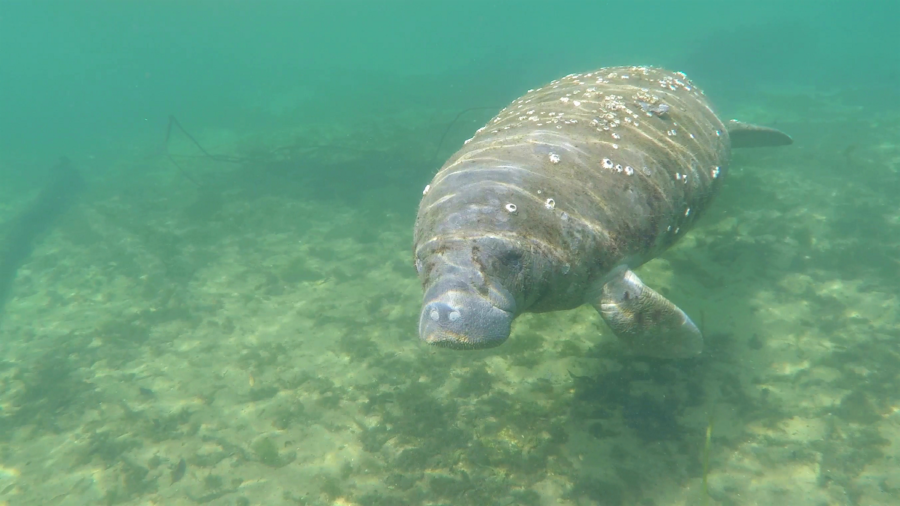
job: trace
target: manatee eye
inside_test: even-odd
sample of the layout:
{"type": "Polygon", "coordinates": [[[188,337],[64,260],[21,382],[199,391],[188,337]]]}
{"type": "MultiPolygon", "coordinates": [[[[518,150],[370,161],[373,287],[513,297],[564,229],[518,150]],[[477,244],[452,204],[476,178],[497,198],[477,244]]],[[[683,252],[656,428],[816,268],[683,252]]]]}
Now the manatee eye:
{"type": "Polygon", "coordinates": [[[626,301],[628,301],[630,298],[630,292],[626,291],[625,291],[623,295],[623,299],[626,301]]]}
{"type": "Polygon", "coordinates": [[[510,250],[503,253],[500,257],[500,261],[503,266],[507,269],[514,271],[518,271],[522,269],[523,256],[519,251],[510,250]]]}

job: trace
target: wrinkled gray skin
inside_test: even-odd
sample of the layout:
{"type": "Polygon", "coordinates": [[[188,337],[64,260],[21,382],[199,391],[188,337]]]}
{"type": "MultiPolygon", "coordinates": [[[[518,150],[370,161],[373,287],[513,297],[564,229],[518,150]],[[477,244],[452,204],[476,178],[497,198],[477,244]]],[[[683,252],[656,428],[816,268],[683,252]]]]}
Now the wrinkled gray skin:
{"type": "Polygon", "coordinates": [[[415,264],[425,292],[419,326],[420,338],[430,344],[459,349],[499,346],[509,336],[512,322],[518,314],[569,309],[592,303],[616,335],[640,353],[665,357],[688,357],[701,352],[703,341],[699,331],[683,311],[647,286],[631,271],[665,250],[685,234],[710,203],[727,171],[731,148],[790,144],[791,138],[774,130],[732,121],[726,126],[715,114],[703,94],[683,74],[648,67],[617,67],[568,76],[528,93],[504,109],[444,164],[424,193],[415,228],[415,264]]]}

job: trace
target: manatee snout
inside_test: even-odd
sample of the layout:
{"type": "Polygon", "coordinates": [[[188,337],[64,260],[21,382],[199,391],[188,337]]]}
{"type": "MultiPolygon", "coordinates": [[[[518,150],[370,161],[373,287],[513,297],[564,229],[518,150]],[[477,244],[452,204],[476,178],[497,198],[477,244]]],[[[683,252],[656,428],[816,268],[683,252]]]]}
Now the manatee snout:
{"type": "Polygon", "coordinates": [[[429,344],[454,349],[478,349],[494,347],[503,343],[509,337],[512,321],[515,316],[515,301],[507,291],[500,287],[490,287],[485,291],[467,287],[463,288],[451,280],[443,279],[426,291],[419,323],[419,334],[421,339],[429,344]]]}

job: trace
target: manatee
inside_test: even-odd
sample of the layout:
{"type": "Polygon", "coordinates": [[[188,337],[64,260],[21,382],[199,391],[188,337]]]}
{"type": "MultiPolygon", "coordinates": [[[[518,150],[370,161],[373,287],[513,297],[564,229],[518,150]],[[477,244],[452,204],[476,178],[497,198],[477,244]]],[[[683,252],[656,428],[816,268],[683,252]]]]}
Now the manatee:
{"type": "Polygon", "coordinates": [[[684,74],[648,66],[606,68],[560,78],[517,99],[479,130],[440,169],[423,192],[414,231],[414,261],[424,292],[418,335],[425,343],[455,349],[477,349],[498,346],[509,337],[513,320],[522,313],[567,310],[586,304],[593,305],[614,334],[638,354],[679,359],[700,354],[703,347],[702,333],[683,310],[641,281],[632,270],[663,252],[685,234],[710,205],[727,172],[732,148],[789,145],[793,140],[779,130],[735,121],[722,122],[705,96],[684,74]]]}

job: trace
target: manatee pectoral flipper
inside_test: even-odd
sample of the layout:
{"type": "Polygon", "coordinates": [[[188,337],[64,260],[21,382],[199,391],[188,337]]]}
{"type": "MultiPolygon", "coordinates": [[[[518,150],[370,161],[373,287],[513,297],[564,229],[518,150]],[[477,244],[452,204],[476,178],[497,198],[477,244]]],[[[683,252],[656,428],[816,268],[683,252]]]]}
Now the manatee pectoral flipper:
{"type": "Polygon", "coordinates": [[[779,146],[789,145],[793,143],[793,139],[788,135],[778,130],[768,127],[742,122],[732,119],[727,123],[727,127],[731,143],[732,148],[774,147],[779,146]]]}
{"type": "Polygon", "coordinates": [[[703,339],[700,331],[687,315],[679,308],[660,294],[648,287],[630,270],[624,268],[604,284],[601,289],[599,299],[591,302],[615,334],[637,353],[663,358],[685,358],[695,356],[702,351],[703,339]]]}

